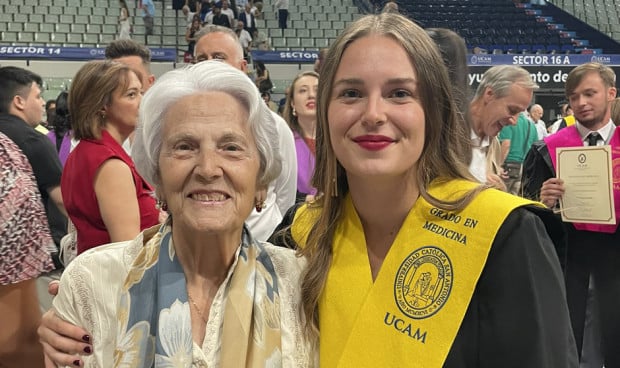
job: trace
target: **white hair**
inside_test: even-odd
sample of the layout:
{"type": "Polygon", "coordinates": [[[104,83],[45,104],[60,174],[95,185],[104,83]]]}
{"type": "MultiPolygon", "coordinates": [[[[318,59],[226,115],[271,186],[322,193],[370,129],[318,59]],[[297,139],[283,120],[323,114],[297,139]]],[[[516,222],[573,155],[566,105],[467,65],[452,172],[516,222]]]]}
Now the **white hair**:
{"type": "Polygon", "coordinates": [[[205,61],[188,67],[167,72],[148,90],[141,102],[139,113],[139,119],[132,151],[132,157],[138,170],[145,180],[153,184],[158,190],[161,183],[159,169],[159,159],[162,143],[162,130],[165,116],[168,109],[183,97],[206,92],[223,92],[238,100],[248,114],[248,125],[254,136],[260,159],[260,167],[258,177],[258,186],[266,188],[272,180],[278,176],[281,170],[281,159],[278,143],[278,135],[275,125],[275,121],[254,84],[244,73],[220,61],[205,61]]]}
{"type": "Polygon", "coordinates": [[[519,85],[522,87],[533,91],[539,88],[538,84],[534,82],[531,75],[528,71],[521,67],[513,65],[498,65],[490,68],[484,73],[475,93],[474,99],[480,98],[485,92],[488,86],[492,90],[496,97],[500,98],[507,96],[510,92],[510,88],[515,84],[519,85]]]}

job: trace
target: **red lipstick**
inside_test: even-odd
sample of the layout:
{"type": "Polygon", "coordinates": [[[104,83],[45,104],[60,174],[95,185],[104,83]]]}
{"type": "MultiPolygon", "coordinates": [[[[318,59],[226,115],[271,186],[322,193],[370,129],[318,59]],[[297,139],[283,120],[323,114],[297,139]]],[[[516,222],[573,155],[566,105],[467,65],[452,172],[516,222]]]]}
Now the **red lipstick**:
{"type": "Polygon", "coordinates": [[[364,149],[371,151],[378,151],[383,149],[387,147],[395,141],[395,140],[389,137],[381,135],[364,135],[353,138],[355,139],[352,140],[364,149]]]}

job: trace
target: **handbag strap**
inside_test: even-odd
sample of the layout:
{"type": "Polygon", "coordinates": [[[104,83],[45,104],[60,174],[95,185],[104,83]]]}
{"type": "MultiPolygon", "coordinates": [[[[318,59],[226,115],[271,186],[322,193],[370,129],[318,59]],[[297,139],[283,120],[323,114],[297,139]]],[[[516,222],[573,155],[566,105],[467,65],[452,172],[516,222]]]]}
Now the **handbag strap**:
{"type": "Polygon", "coordinates": [[[524,140],[523,145],[523,149],[524,155],[526,154],[527,142],[528,144],[530,133],[530,125],[532,125],[532,123],[528,120],[530,119],[526,119],[528,126],[525,142],[524,140]]]}

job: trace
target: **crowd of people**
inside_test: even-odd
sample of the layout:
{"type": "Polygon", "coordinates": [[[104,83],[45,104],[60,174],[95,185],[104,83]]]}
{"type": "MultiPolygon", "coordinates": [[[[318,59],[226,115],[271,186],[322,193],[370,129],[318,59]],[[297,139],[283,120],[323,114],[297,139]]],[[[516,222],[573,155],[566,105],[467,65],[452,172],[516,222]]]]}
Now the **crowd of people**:
{"type": "Polygon", "coordinates": [[[195,35],[203,27],[209,25],[216,25],[232,29],[237,36],[241,44],[246,59],[250,59],[250,51],[254,49],[261,50],[269,50],[269,40],[264,33],[259,31],[256,20],[262,18],[262,2],[248,2],[238,8],[231,8],[228,0],[220,0],[218,1],[205,1],[201,3],[197,3],[193,9],[187,4],[183,6],[182,11],[184,17],[187,21],[187,27],[185,38],[188,43],[188,48],[185,59],[186,62],[193,62],[195,39],[195,35]]]}
{"type": "MultiPolygon", "coordinates": [[[[242,3],[238,1],[231,3],[227,0],[216,0],[192,1],[186,0],[184,4],[180,9],[183,20],[187,25],[185,33],[185,39],[188,45],[185,62],[192,62],[193,50],[195,42],[195,35],[204,25],[217,25],[229,28],[235,31],[243,47],[245,58],[249,55],[250,49],[266,50],[270,49],[268,37],[258,29],[256,20],[263,19],[262,2],[255,2],[251,1],[242,3]]],[[[154,27],[155,7],[152,0],[142,0],[137,11],[141,15],[144,21],[145,33],[144,44],[148,44],[148,35],[154,34],[154,27]]],[[[130,12],[125,0],[120,0],[120,13],[118,21],[118,30],[117,39],[131,39],[133,31],[130,12]]],[[[286,28],[288,12],[288,0],[277,0],[274,4],[279,10],[279,20],[281,28],[286,28]]]]}
{"type": "MultiPolygon", "coordinates": [[[[556,174],[555,152],[559,147],[611,145],[614,160],[620,153],[620,134],[611,115],[619,110],[613,70],[599,63],[586,63],[571,70],[566,81],[567,112],[553,133],[541,127],[542,107],[531,102],[538,87],[526,70],[516,66],[490,67],[474,93],[468,92],[465,42],[452,30],[422,28],[393,10],[354,21],[322,55],[314,70],[297,74],[286,92],[282,114],[275,113],[266,84],[270,74],[260,63],[257,81],[248,78],[244,44],[230,23],[223,4],[212,13],[213,24],[191,28],[193,64],[155,78],[149,69],[149,49],[129,39],[113,41],[106,49],[106,60],[88,62],[78,71],[68,92],[58,95],[48,137],[34,130],[42,120],[41,78],[27,69],[0,67],[0,147],[3,159],[0,198],[18,198],[0,202],[1,259],[0,281],[0,325],[12,327],[0,331],[0,366],[58,366],[389,367],[579,367],[581,361],[598,358],[605,367],[619,367],[620,287],[618,226],[620,198],[614,169],[615,225],[562,222],[558,203],[567,188],[556,174]],[[600,349],[584,349],[584,340],[592,318],[600,319],[600,349]],[[41,318],[38,299],[49,298],[55,294],[51,307],[46,304],[36,340],[35,330],[41,318]],[[64,227],[58,239],[53,239],[55,216],[64,227]],[[46,290],[36,292],[35,279],[40,278],[46,290]],[[52,273],[61,280],[46,285],[52,273]],[[589,306],[588,295],[594,295],[598,303],[589,306]],[[77,255],[58,256],[60,249],[77,255]]],[[[204,4],[187,4],[187,11],[201,14],[204,4]]]]}

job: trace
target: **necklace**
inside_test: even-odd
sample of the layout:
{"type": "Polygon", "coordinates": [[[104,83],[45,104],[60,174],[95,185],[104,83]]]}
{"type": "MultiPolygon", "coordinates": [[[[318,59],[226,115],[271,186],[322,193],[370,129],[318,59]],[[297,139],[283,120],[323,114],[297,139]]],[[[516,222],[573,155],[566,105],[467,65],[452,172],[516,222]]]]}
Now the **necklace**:
{"type": "Polygon", "coordinates": [[[201,318],[205,325],[207,324],[207,320],[204,316],[201,310],[196,303],[189,292],[188,290],[188,298],[189,300],[192,304],[201,318]]]}

